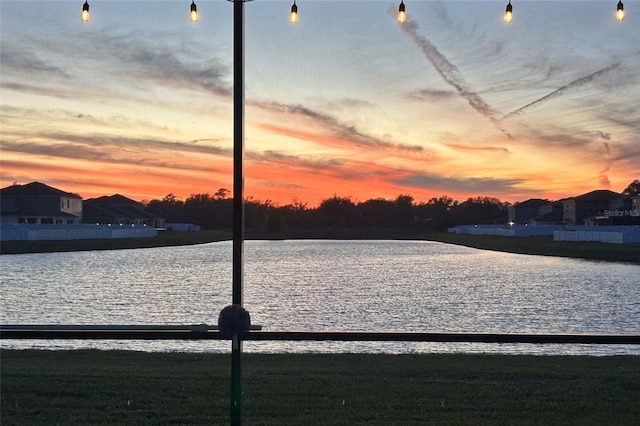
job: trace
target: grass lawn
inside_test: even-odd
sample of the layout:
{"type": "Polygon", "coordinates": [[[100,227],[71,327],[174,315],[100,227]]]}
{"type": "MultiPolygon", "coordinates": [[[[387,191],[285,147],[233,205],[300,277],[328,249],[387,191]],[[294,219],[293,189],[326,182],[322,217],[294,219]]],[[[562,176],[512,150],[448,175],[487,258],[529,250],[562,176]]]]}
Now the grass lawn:
{"type": "Polygon", "coordinates": [[[430,234],[426,239],[482,249],[524,254],[543,255],[578,258],[593,260],[640,264],[640,243],[626,244],[618,244],[593,241],[554,241],[551,236],[537,237],[511,237],[491,236],[445,233],[430,234]]]}
{"type": "MultiPolygon", "coordinates": [[[[246,425],[625,425],[640,425],[640,357],[626,356],[613,357],[466,355],[245,354],[243,358],[243,420],[246,425]]],[[[104,424],[229,424],[230,355],[223,354],[148,353],[115,351],[24,351],[2,350],[1,355],[1,425],[104,424]]]]}

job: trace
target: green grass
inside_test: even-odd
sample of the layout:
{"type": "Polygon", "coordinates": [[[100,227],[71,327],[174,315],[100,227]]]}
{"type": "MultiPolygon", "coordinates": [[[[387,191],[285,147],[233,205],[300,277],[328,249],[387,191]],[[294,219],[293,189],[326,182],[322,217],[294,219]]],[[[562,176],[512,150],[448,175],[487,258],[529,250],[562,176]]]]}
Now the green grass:
{"type": "MultiPolygon", "coordinates": [[[[243,359],[243,418],[246,425],[606,425],[639,425],[640,419],[640,357],[555,357],[483,355],[408,355],[244,354],[243,359]]],[[[113,351],[18,351],[2,350],[1,355],[1,425],[104,424],[229,424],[230,356],[225,354],[146,353],[113,351]]]]}
{"type": "Polygon", "coordinates": [[[482,249],[524,254],[544,255],[587,259],[594,260],[640,264],[640,243],[628,244],[619,244],[589,241],[554,241],[552,237],[511,237],[472,235],[446,233],[431,234],[426,239],[482,249]]]}

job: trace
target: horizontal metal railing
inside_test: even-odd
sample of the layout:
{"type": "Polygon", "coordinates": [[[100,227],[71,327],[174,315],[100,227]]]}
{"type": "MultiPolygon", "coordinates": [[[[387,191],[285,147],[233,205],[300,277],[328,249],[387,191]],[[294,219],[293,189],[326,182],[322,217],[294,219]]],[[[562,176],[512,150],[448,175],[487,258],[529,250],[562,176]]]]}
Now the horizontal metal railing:
{"type": "MultiPolygon", "coordinates": [[[[628,345],[640,345],[640,335],[612,334],[570,334],[540,333],[478,333],[456,332],[383,332],[361,331],[264,331],[260,325],[254,326],[241,338],[246,341],[374,341],[419,342],[458,342],[483,343],[571,344],[628,345]]],[[[55,339],[78,340],[224,340],[229,339],[215,326],[203,324],[195,325],[24,325],[0,325],[0,340],[17,339],[29,339],[44,340],[55,339]]]]}
{"type": "MultiPolygon", "coordinates": [[[[198,324],[194,325],[21,325],[0,325],[0,339],[40,339],[44,340],[55,339],[80,340],[224,340],[229,338],[222,334],[217,325],[198,324]]],[[[262,326],[251,326],[250,330],[260,330],[262,326]]]]}
{"type": "Polygon", "coordinates": [[[277,340],[300,341],[310,340],[323,341],[386,341],[409,342],[460,342],[483,343],[525,343],[548,344],[554,343],[569,344],[613,344],[617,345],[626,344],[640,344],[640,335],[598,335],[576,334],[537,334],[515,333],[478,333],[456,332],[371,332],[337,331],[301,332],[289,331],[263,331],[256,333],[250,332],[243,340],[277,340]]]}

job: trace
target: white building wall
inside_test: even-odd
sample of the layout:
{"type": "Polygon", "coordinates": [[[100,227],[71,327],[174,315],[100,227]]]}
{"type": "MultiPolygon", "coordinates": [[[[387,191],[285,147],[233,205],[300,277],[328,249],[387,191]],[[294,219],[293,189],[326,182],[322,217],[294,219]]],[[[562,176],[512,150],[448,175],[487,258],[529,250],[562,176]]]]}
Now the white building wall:
{"type": "Polygon", "coordinates": [[[77,216],[82,216],[82,199],[78,198],[65,197],[61,197],[60,200],[61,208],[59,209],[63,212],[77,216]]]}

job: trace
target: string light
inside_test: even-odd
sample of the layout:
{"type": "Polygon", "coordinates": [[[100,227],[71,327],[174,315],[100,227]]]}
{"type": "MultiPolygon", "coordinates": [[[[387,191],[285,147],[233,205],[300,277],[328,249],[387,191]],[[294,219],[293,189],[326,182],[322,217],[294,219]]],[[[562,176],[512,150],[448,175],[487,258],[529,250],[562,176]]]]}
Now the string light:
{"type": "MultiPolygon", "coordinates": [[[[513,8],[511,4],[511,0],[509,0],[503,17],[504,22],[508,24],[512,22],[513,18],[513,8]]],[[[404,23],[407,18],[404,0],[401,0],[398,10],[397,19],[400,23],[404,23]]],[[[622,22],[625,18],[624,6],[621,0],[618,0],[615,16],[617,21],[622,22]]],[[[298,8],[295,0],[293,1],[289,17],[289,21],[294,24],[298,22],[298,8]]],[[[193,22],[198,22],[199,16],[195,0],[192,0],[190,8],[190,20],[193,22]]],[[[86,23],[90,18],[89,8],[88,0],[85,0],[81,13],[81,20],[86,23]]],[[[229,0],[232,1],[251,1],[249,0],[229,0]]]]}
{"type": "Polygon", "coordinates": [[[295,0],[292,6],[291,7],[290,15],[289,16],[289,21],[293,24],[297,23],[298,21],[298,10],[295,0]]]}
{"type": "Polygon", "coordinates": [[[404,2],[403,4],[403,0],[401,0],[401,2],[399,6],[397,17],[398,22],[403,23],[406,21],[407,17],[404,2]]]}
{"type": "Polygon", "coordinates": [[[89,11],[89,5],[87,0],[85,0],[85,2],[83,5],[81,14],[81,18],[82,22],[86,22],[88,21],[90,16],[89,11]]]}
{"type": "Polygon", "coordinates": [[[190,20],[193,22],[197,22],[199,18],[197,10],[197,7],[194,1],[195,0],[192,0],[192,2],[190,8],[190,20]]]}
{"type": "Polygon", "coordinates": [[[513,17],[512,10],[512,6],[509,0],[509,2],[507,6],[506,7],[505,13],[503,18],[504,22],[508,24],[512,22],[513,17]]]}
{"type": "Polygon", "coordinates": [[[625,17],[624,8],[622,1],[620,0],[617,5],[616,15],[616,19],[620,22],[622,22],[623,21],[625,17]]]}

